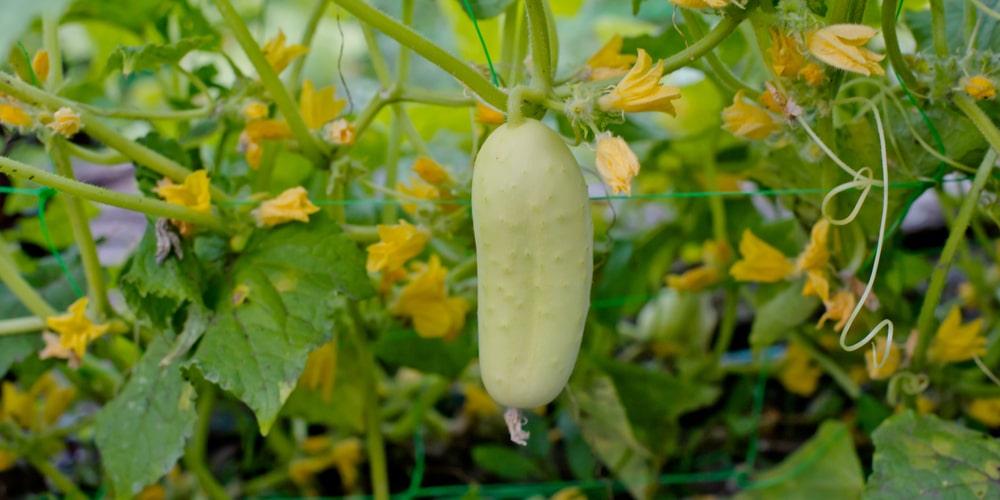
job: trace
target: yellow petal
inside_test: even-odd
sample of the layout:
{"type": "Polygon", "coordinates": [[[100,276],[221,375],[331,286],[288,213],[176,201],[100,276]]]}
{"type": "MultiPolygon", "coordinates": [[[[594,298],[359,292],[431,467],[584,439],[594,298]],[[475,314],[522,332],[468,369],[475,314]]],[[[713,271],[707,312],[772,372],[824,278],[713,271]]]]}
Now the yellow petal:
{"type": "Polygon", "coordinates": [[[973,400],[968,407],[967,412],[973,418],[989,427],[1000,427],[1000,398],[979,398],[973,400]]]}
{"type": "Polygon", "coordinates": [[[790,342],[787,347],[785,360],[779,373],[779,380],[788,391],[803,396],[808,396],[814,393],[818,387],[818,382],[823,372],[810,358],[808,351],[796,342],[790,342]]]}
{"type": "Polygon", "coordinates": [[[259,227],[271,227],[293,221],[309,222],[309,216],[319,210],[308,198],[308,193],[302,185],[284,191],[277,198],[265,201],[256,209],[252,213],[259,227]]]}
{"type": "Polygon", "coordinates": [[[506,122],[504,114],[482,103],[477,103],[475,115],[475,122],[488,125],[501,125],[506,122]]]}
{"type": "Polygon", "coordinates": [[[979,318],[963,325],[959,306],[953,306],[935,334],[928,352],[928,357],[932,360],[942,362],[957,362],[969,360],[976,356],[983,356],[986,352],[986,338],[980,335],[983,319],[979,318]]]}
{"type": "Polygon", "coordinates": [[[23,110],[19,107],[9,104],[0,104],[0,123],[18,127],[28,127],[31,123],[31,117],[23,110]]]}
{"type": "Polygon", "coordinates": [[[326,137],[330,142],[336,145],[350,145],[354,143],[356,130],[354,125],[349,123],[346,119],[341,118],[334,121],[328,125],[326,137]]]}
{"type": "Polygon", "coordinates": [[[110,326],[105,324],[99,325],[95,324],[85,315],[88,299],[84,297],[79,299],[70,305],[66,314],[47,318],[46,323],[50,329],[60,334],[61,346],[73,350],[78,357],[82,358],[89,343],[103,335],[110,326]]]}
{"type": "Polygon", "coordinates": [[[992,81],[982,75],[976,75],[962,80],[962,86],[964,91],[970,96],[976,99],[992,99],[996,94],[995,86],[992,81]]]}
{"type": "Polygon", "coordinates": [[[382,270],[399,270],[410,259],[420,254],[423,250],[428,240],[428,235],[416,227],[401,219],[398,225],[380,225],[376,227],[380,238],[380,242],[370,245],[367,249],[368,254],[366,268],[368,272],[376,272],[382,270]]]}
{"type": "Polygon", "coordinates": [[[81,128],[81,120],[79,115],[69,107],[62,107],[53,114],[54,120],[46,126],[66,138],[73,137],[81,128]]]}
{"type": "Polygon", "coordinates": [[[306,79],[303,83],[300,99],[300,112],[309,129],[315,132],[337,117],[346,105],[346,100],[336,100],[335,95],[335,89],[332,85],[325,87],[316,92],[310,79],[306,79]]]}
{"type": "Polygon", "coordinates": [[[835,331],[840,331],[845,326],[848,319],[857,304],[857,300],[853,293],[846,290],[840,290],[834,295],[830,301],[824,301],[826,310],[817,323],[817,328],[822,328],[827,320],[837,321],[833,327],[835,331]]]}
{"type": "Polygon", "coordinates": [[[626,73],[631,65],[635,63],[637,56],[621,54],[621,50],[623,45],[623,39],[621,35],[616,34],[607,43],[586,62],[591,71],[589,80],[596,81],[626,73]]]}
{"type": "Polygon", "coordinates": [[[32,69],[39,83],[42,83],[46,81],[50,70],[50,60],[48,52],[44,50],[38,50],[34,56],[31,63],[32,69]]]}
{"type": "Polygon", "coordinates": [[[886,339],[880,336],[876,342],[876,347],[877,359],[871,350],[867,350],[865,354],[866,358],[866,365],[869,377],[874,380],[880,380],[888,378],[897,371],[902,359],[901,349],[894,343],[889,347],[889,353],[884,365],[880,368],[876,368],[876,361],[881,361],[886,355],[886,339]]]}
{"type": "Polygon", "coordinates": [[[829,221],[825,219],[820,219],[811,230],[810,242],[799,257],[797,263],[798,270],[824,270],[828,266],[830,258],[828,247],[829,221]]]}
{"type": "MultiPolygon", "coordinates": [[[[396,190],[410,198],[415,198],[423,200],[438,200],[442,198],[441,193],[435,186],[428,184],[417,178],[412,178],[410,186],[402,184],[396,184],[396,190]]],[[[405,212],[411,215],[415,214],[418,207],[416,203],[403,203],[402,207],[405,212]]]]}
{"type": "Polygon", "coordinates": [[[294,59],[308,52],[308,48],[300,44],[286,45],[286,38],[283,32],[279,30],[278,34],[267,42],[262,48],[265,58],[275,71],[280,74],[294,59]]]}
{"type": "Polygon", "coordinates": [[[183,206],[204,212],[211,212],[210,183],[205,170],[197,170],[186,177],[183,184],[177,185],[172,183],[159,186],[153,190],[167,202],[183,206]]]}
{"type": "Polygon", "coordinates": [[[770,31],[772,43],[768,51],[771,57],[771,61],[772,67],[778,76],[787,77],[795,77],[805,64],[805,57],[800,48],[797,41],[792,37],[772,27],[770,31]]]}
{"type": "Polygon", "coordinates": [[[607,132],[599,135],[597,139],[596,150],[596,167],[602,178],[614,194],[622,194],[631,195],[631,179],[639,173],[640,165],[637,157],[622,138],[614,136],[607,132]]]}
{"type": "Polygon", "coordinates": [[[660,85],[660,81],[663,75],[663,61],[658,61],[656,65],[652,65],[652,58],[642,49],[638,49],[637,61],[632,68],[611,92],[601,97],[598,102],[599,106],[605,111],[618,110],[625,112],[661,111],[672,115],[676,114],[672,101],[681,97],[679,88],[660,85]]]}
{"type": "Polygon", "coordinates": [[[722,111],[723,124],[722,128],[738,136],[746,139],[757,140],[765,139],[780,129],[781,125],[773,116],[764,109],[750,104],[743,100],[743,90],[739,90],[734,97],[733,104],[722,111]]]}
{"type": "Polygon", "coordinates": [[[886,56],[871,51],[863,47],[870,39],[877,35],[877,31],[869,26],[856,24],[838,24],[826,27],[811,33],[807,37],[808,50],[818,59],[825,63],[843,70],[858,73],[866,76],[875,75],[884,75],[884,71],[878,63],[886,56]]]}
{"type": "Polygon", "coordinates": [[[422,157],[417,159],[413,167],[413,171],[422,179],[427,182],[434,185],[451,184],[453,181],[448,172],[436,162],[429,158],[422,157]]]}
{"type": "Polygon", "coordinates": [[[335,342],[327,342],[312,352],[307,359],[306,366],[298,381],[299,386],[309,390],[319,390],[323,401],[329,401],[335,381],[337,362],[337,351],[335,342]]]}
{"type": "Polygon", "coordinates": [[[794,267],[787,257],[779,251],[758,238],[747,228],[742,235],[739,247],[742,259],[733,264],[730,273],[736,281],[767,282],[777,282],[783,280],[790,274],[794,272],[794,267]]]}
{"type": "Polygon", "coordinates": [[[730,0],[668,0],[673,4],[682,7],[691,9],[714,8],[720,8],[724,7],[730,3],[730,0]]]}

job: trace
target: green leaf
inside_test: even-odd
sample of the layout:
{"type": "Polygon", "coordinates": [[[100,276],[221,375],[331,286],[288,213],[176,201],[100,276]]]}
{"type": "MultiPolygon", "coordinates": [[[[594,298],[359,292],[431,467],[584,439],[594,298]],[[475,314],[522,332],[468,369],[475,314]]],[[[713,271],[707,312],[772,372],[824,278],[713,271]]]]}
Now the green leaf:
{"type": "Polygon", "coordinates": [[[163,65],[172,65],[177,63],[189,52],[206,47],[213,41],[213,37],[205,36],[182,39],[173,44],[149,44],[135,47],[127,46],[120,46],[112,53],[105,70],[107,74],[115,70],[121,70],[126,77],[134,72],[154,71],[163,65]]]}
{"type": "Polygon", "coordinates": [[[860,461],[855,450],[849,428],[840,421],[824,421],[814,436],[776,467],[755,477],[750,489],[741,493],[735,499],[740,500],[801,497],[806,491],[810,497],[843,499],[860,498],[865,483],[860,461]]]}
{"type": "Polygon", "coordinates": [[[96,20],[125,28],[139,35],[143,35],[146,27],[156,19],[166,14],[169,10],[171,0],[103,0],[99,1],[87,0],[75,0],[67,11],[64,18],[64,22],[96,20]]]}
{"type": "Polygon", "coordinates": [[[1000,442],[989,436],[943,420],[933,415],[918,415],[911,411],[905,411],[886,420],[872,435],[874,445],[873,472],[868,480],[865,497],[871,499],[914,498],[1000,498],[1000,442]]]}
{"type": "Polygon", "coordinates": [[[383,334],[374,347],[376,356],[385,362],[410,367],[429,374],[438,374],[448,378],[457,378],[476,354],[476,348],[472,341],[474,333],[466,329],[454,340],[422,338],[412,330],[396,330],[383,334]]]}
{"type": "Polygon", "coordinates": [[[152,227],[148,227],[138,247],[123,269],[120,287],[126,301],[132,310],[149,318],[156,326],[169,326],[172,316],[184,305],[188,303],[203,304],[202,293],[204,285],[200,279],[204,274],[188,243],[183,243],[185,258],[181,259],[175,255],[171,255],[158,265],[156,261],[156,240],[155,231],[152,227]]]}
{"type": "MultiPolygon", "coordinates": [[[[67,214],[66,196],[55,196],[48,201],[45,206],[45,227],[55,247],[59,249],[65,249],[74,243],[74,239],[70,220],[67,214]]],[[[7,232],[6,238],[30,242],[47,249],[49,245],[41,225],[41,220],[37,216],[21,218],[16,227],[7,232]]],[[[99,214],[99,209],[93,204],[84,200],[84,213],[89,220],[99,214]]]]}
{"type": "Polygon", "coordinates": [[[375,294],[365,270],[364,257],[354,242],[342,232],[337,224],[322,215],[316,215],[309,224],[292,223],[256,232],[226,275],[227,280],[215,306],[215,315],[188,365],[198,369],[206,379],[217,384],[243,401],[254,411],[263,434],[267,433],[303,370],[309,352],[331,339],[333,333],[331,313],[337,298],[363,299],[375,294]]]}
{"type": "Polygon", "coordinates": [[[70,0],[6,0],[0,3],[0,53],[6,54],[33,21],[44,13],[58,15],[63,12],[70,0]]]}
{"type": "Polygon", "coordinates": [[[766,347],[782,339],[792,329],[800,325],[810,318],[821,300],[814,296],[806,297],[802,296],[803,281],[796,281],[758,308],[751,330],[749,339],[751,344],[754,348],[766,347]]]}
{"type": "Polygon", "coordinates": [[[0,379],[4,376],[13,364],[22,360],[26,357],[37,352],[42,348],[43,344],[41,336],[36,333],[28,333],[30,334],[10,335],[0,336],[0,379]]]}
{"type": "Polygon", "coordinates": [[[477,20],[492,18],[502,13],[514,0],[457,0],[462,6],[463,10],[470,9],[477,20]]]}
{"type": "Polygon", "coordinates": [[[518,481],[541,478],[543,475],[537,464],[511,447],[496,445],[483,445],[472,448],[472,458],[476,465],[507,480],[513,480],[518,481]]]}
{"type": "MultiPolygon", "coordinates": [[[[966,2],[942,2],[944,9],[944,15],[948,46],[954,52],[960,47],[964,48],[967,44],[965,37],[965,15],[964,11],[966,2]]],[[[929,9],[913,10],[905,9],[903,16],[906,24],[911,30],[919,51],[933,51],[933,44],[931,14],[929,9]]],[[[1000,45],[1000,20],[977,12],[978,22],[975,48],[982,50],[994,49],[1000,45]]],[[[995,4],[984,0],[983,4],[995,6],[995,4]]]]}
{"type": "Polygon", "coordinates": [[[579,417],[579,425],[584,438],[597,457],[614,472],[615,477],[623,482],[634,498],[647,498],[646,491],[654,479],[649,452],[636,438],[629,424],[625,409],[616,393],[614,385],[609,377],[598,377],[589,383],[571,386],[572,394],[571,400],[579,417]]]}
{"type": "Polygon", "coordinates": [[[120,394],[99,411],[96,420],[95,438],[105,470],[113,485],[117,498],[129,498],[168,472],[183,452],[184,444],[193,429],[197,416],[194,405],[194,391],[192,386],[184,380],[178,365],[160,367],[159,362],[166,355],[170,345],[170,336],[160,335],[154,339],[138,364],[132,376],[120,394]]]}

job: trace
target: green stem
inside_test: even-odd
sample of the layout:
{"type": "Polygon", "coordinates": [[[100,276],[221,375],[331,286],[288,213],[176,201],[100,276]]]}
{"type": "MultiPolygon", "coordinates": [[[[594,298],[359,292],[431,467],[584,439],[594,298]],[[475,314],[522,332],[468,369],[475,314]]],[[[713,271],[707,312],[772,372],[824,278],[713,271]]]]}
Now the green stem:
{"type": "Polygon", "coordinates": [[[216,396],[215,391],[208,383],[201,385],[198,396],[197,409],[198,417],[193,435],[186,446],[183,458],[185,466],[197,477],[204,493],[213,500],[223,500],[231,497],[212,475],[204,461],[208,433],[211,415],[216,396]]]}
{"type": "Polygon", "coordinates": [[[794,331],[791,335],[794,340],[809,353],[810,357],[839,385],[850,398],[857,399],[861,394],[861,389],[841,367],[838,363],[829,357],[818,348],[811,340],[807,338],[799,331],[794,331]]]}
{"type": "MultiPolygon", "coordinates": [[[[513,88],[524,83],[524,62],[529,50],[529,38],[528,21],[523,11],[520,7],[517,11],[518,21],[514,49],[513,63],[507,83],[507,88],[513,88]]],[[[520,5],[524,2],[515,2],[520,5]]],[[[497,109],[504,109],[502,106],[497,109]]]]}
{"type": "Polygon", "coordinates": [[[46,324],[44,319],[36,316],[0,320],[0,336],[22,334],[36,332],[45,328],[46,324]]]}
{"type": "Polygon", "coordinates": [[[113,150],[107,149],[100,151],[91,150],[70,142],[64,142],[65,147],[72,156],[79,158],[89,163],[100,165],[120,165],[129,162],[127,158],[119,152],[113,150]]]}
{"type": "Polygon", "coordinates": [[[50,67],[46,87],[53,90],[57,93],[62,86],[63,80],[61,52],[58,34],[59,20],[59,16],[50,11],[42,16],[43,26],[43,42],[45,49],[48,54],[50,67]]]}
{"type": "MultiPolygon", "coordinates": [[[[90,136],[117,150],[135,162],[175,181],[182,182],[191,171],[178,163],[121,135],[97,119],[95,115],[88,111],[88,107],[53,95],[24,83],[8,73],[0,72],[0,90],[27,104],[52,110],[67,107],[77,110],[84,128],[90,136]]],[[[211,191],[213,200],[224,201],[231,198],[213,185],[211,191]]]]}
{"type": "Polygon", "coordinates": [[[527,15],[530,37],[532,72],[532,87],[544,96],[549,92],[552,82],[552,57],[550,53],[550,48],[548,26],[544,3],[548,0],[525,0],[525,8],[527,15]]]}
{"type": "Polygon", "coordinates": [[[947,33],[944,4],[944,0],[930,0],[931,25],[933,45],[936,55],[943,57],[948,56],[947,33]]]}
{"type": "Polygon", "coordinates": [[[378,241],[379,237],[375,226],[361,225],[341,224],[342,228],[344,231],[352,241],[363,243],[369,243],[378,241]]]}
{"type": "Polygon", "coordinates": [[[206,84],[199,78],[195,75],[182,67],[178,62],[172,67],[175,71],[185,76],[191,84],[195,86],[201,94],[203,94],[210,104],[203,109],[214,109],[215,100],[206,84]]]}
{"type": "Polygon", "coordinates": [[[273,172],[276,165],[276,159],[280,145],[274,141],[263,141],[262,146],[264,148],[254,182],[254,192],[267,192],[270,185],[273,172]]]}
{"type": "MultiPolygon", "coordinates": [[[[405,45],[401,45],[399,51],[397,62],[396,75],[396,88],[404,88],[408,80],[411,55],[410,51],[405,45]]],[[[408,27],[413,24],[414,10],[414,0],[402,0],[402,13],[401,20],[403,25],[408,27]]]]}
{"type": "Polygon", "coordinates": [[[970,119],[986,140],[995,153],[1000,154],[1000,130],[993,123],[990,117],[978,107],[974,100],[970,97],[964,94],[956,93],[953,99],[956,106],[970,119]]]}
{"type": "Polygon", "coordinates": [[[716,26],[703,37],[690,45],[684,50],[662,61],[665,75],[689,64],[712,50],[728,37],[740,24],[747,15],[741,11],[737,10],[735,14],[725,16],[716,26]]]}
{"type": "Polygon", "coordinates": [[[354,325],[348,329],[353,339],[358,357],[366,366],[362,372],[365,386],[364,414],[366,418],[366,444],[370,470],[371,483],[373,496],[376,500],[387,500],[389,496],[389,489],[384,440],[381,429],[382,423],[378,398],[377,383],[378,371],[374,357],[364,336],[363,325],[356,304],[352,303],[348,306],[354,319],[354,325]]]}
{"type": "MultiPolygon", "coordinates": [[[[354,123],[356,129],[355,132],[357,137],[361,137],[366,129],[367,129],[378,114],[389,101],[388,101],[377,94],[357,117],[354,123]]],[[[344,148],[338,151],[342,154],[344,148]]]]}
{"type": "MultiPolygon", "coordinates": [[[[311,47],[313,39],[318,28],[318,25],[322,19],[323,15],[327,8],[329,0],[313,0],[316,2],[307,22],[300,44],[306,47],[311,47]]],[[[307,58],[310,53],[306,53],[293,61],[286,80],[288,87],[296,86],[301,80],[301,75],[307,58]]]]}
{"type": "Polygon", "coordinates": [[[410,118],[406,109],[401,103],[393,104],[393,110],[396,116],[399,120],[404,134],[418,155],[430,158],[432,157],[431,152],[410,118]]]}
{"type": "Polygon", "coordinates": [[[713,356],[716,361],[714,365],[719,367],[719,361],[729,349],[736,329],[739,298],[738,288],[734,286],[727,286],[725,296],[725,304],[722,318],[719,329],[719,333],[713,348],[713,356]]]}
{"type": "MultiPolygon", "coordinates": [[[[993,169],[993,165],[997,158],[996,149],[987,154],[977,171],[970,189],[965,195],[937,264],[932,273],[917,320],[918,337],[913,360],[913,370],[919,374],[924,368],[927,361],[927,352],[934,334],[934,314],[945,286],[948,272],[958,246],[964,241],[965,233],[977,204],[980,200],[980,195],[993,169]]],[[[956,96],[955,104],[969,115],[961,98],[967,96],[956,96]]],[[[974,103],[969,102],[970,106],[975,107],[974,103]]]]}
{"type": "Polygon", "coordinates": [[[46,318],[58,313],[37,291],[34,287],[23,278],[8,248],[6,241],[0,235],[0,280],[28,310],[32,314],[40,318],[46,318]]]}
{"type": "Polygon", "coordinates": [[[448,272],[446,280],[450,283],[455,283],[459,282],[465,278],[474,275],[477,269],[477,259],[475,255],[472,255],[461,261],[448,272]]]}
{"type": "Polygon", "coordinates": [[[271,490],[289,481],[290,478],[287,466],[282,468],[276,468],[266,473],[248,480],[245,484],[242,489],[243,494],[250,496],[259,496],[266,491],[271,490]]]}
{"type": "MultiPolygon", "coordinates": [[[[385,185],[386,189],[394,189],[398,178],[398,169],[403,129],[400,117],[397,112],[392,118],[387,142],[386,165],[386,172],[385,185]]],[[[398,215],[398,207],[394,204],[385,204],[382,208],[382,220],[383,224],[391,225],[396,223],[398,215]]]]}
{"type": "Polygon", "coordinates": [[[520,10],[520,2],[516,0],[508,5],[504,12],[501,39],[501,60],[498,68],[505,81],[501,81],[502,84],[510,84],[510,75],[515,62],[518,23],[519,19],[518,15],[520,10]]]}
{"type": "MultiPolygon", "coordinates": [[[[742,82],[734,76],[727,66],[724,65],[712,49],[705,54],[706,61],[712,70],[709,74],[715,78],[731,91],[735,93],[738,90],[743,90],[745,95],[750,98],[756,100],[760,93],[756,90],[742,82]]],[[[702,18],[696,13],[689,9],[680,9],[686,25],[693,36],[700,39],[705,37],[705,33],[702,24],[702,18]]]]}
{"type": "Polygon", "coordinates": [[[50,481],[52,482],[54,486],[65,494],[67,499],[84,499],[89,498],[80,491],[73,481],[62,473],[45,458],[30,454],[25,457],[33,467],[50,481]]]}
{"type": "Polygon", "coordinates": [[[456,107],[464,107],[473,106],[477,103],[474,99],[456,96],[454,92],[440,92],[427,89],[405,88],[393,93],[392,102],[414,102],[441,106],[456,107]]]}
{"type": "Polygon", "coordinates": [[[304,155],[317,166],[325,163],[325,147],[321,144],[316,136],[312,134],[299,111],[298,107],[276,72],[268,62],[261,48],[254,39],[240,15],[233,7],[229,0],[213,0],[224,21],[238,42],[257,72],[262,83],[274,101],[277,108],[288,124],[291,131],[297,140],[304,155]]]}
{"type": "Polygon", "coordinates": [[[168,110],[164,111],[129,109],[103,109],[81,104],[80,107],[97,116],[120,119],[138,119],[152,121],[186,121],[206,117],[210,115],[214,112],[214,106],[207,106],[199,108],[180,110],[168,110]]]}
{"type": "Polygon", "coordinates": [[[362,21],[394,39],[402,45],[407,47],[453,76],[491,105],[503,109],[507,96],[476,70],[445,51],[416,32],[372,7],[363,0],[334,0],[335,3],[362,21]]]}
{"type": "Polygon", "coordinates": [[[220,232],[225,232],[230,229],[217,215],[198,211],[185,207],[142,196],[122,193],[80,182],[4,157],[0,157],[0,173],[25,179],[54,189],[62,193],[81,197],[95,202],[144,213],[148,215],[195,223],[220,232]]]}
{"type": "MultiPolygon", "coordinates": [[[[68,218],[73,236],[79,251],[87,285],[88,295],[100,318],[106,317],[112,310],[108,299],[106,282],[103,269],[100,262],[92,232],[86,214],[83,200],[77,196],[66,195],[65,202],[68,218]]],[[[56,173],[69,180],[76,181],[69,155],[65,147],[66,139],[54,135],[49,145],[50,153],[56,173]]]]}
{"type": "Polygon", "coordinates": [[[883,0],[881,15],[882,32],[885,43],[885,50],[892,66],[896,73],[906,86],[911,89],[917,89],[921,86],[913,74],[909,64],[905,62],[899,47],[896,29],[896,20],[895,16],[898,0],[883,0]]]}
{"type": "Polygon", "coordinates": [[[387,63],[379,48],[376,34],[374,29],[366,23],[361,26],[372,66],[378,80],[384,89],[389,90],[392,85],[392,77],[387,63]]]}

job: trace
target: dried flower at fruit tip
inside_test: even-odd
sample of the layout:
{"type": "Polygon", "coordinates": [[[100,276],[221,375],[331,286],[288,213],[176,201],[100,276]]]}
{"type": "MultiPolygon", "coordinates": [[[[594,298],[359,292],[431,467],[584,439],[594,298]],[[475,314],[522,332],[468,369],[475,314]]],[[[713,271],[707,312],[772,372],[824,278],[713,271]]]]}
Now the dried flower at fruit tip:
{"type": "Polygon", "coordinates": [[[81,128],[81,121],[80,117],[75,111],[68,107],[62,107],[53,114],[53,121],[46,126],[64,137],[69,138],[76,134],[81,128]]]}
{"type": "Polygon", "coordinates": [[[801,396],[811,396],[818,387],[818,382],[823,373],[821,368],[811,359],[808,351],[797,342],[793,341],[788,343],[784,360],[779,375],[779,380],[788,391],[801,396]]]}
{"type": "Polygon", "coordinates": [[[421,157],[416,160],[412,169],[421,179],[433,185],[449,185],[453,183],[453,180],[449,173],[439,164],[430,158],[421,157]]]}
{"type": "Polygon", "coordinates": [[[603,180],[615,195],[623,193],[630,196],[632,179],[640,172],[640,165],[636,155],[622,138],[614,136],[609,132],[605,132],[598,135],[596,145],[596,157],[595,161],[597,169],[603,180]]]}
{"type": "Polygon", "coordinates": [[[810,62],[803,67],[799,72],[799,76],[805,80],[808,85],[815,87],[821,84],[825,79],[825,73],[822,67],[814,62],[810,62]]]}
{"type": "Polygon", "coordinates": [[[262,48],[265,58],[274,71],[279,74],[296,58],[308,52],[308,48],[299,44],[286,45],[286,38],[283,31],[279,30],[278,34],[266,42],[262,48]]]}
{"type": "Polygon", "coordinates": [[[976,356],[983,356],[986,352],[987,339],[981,334],[983,319],[979,318],[963,325],[960,309],[957,305],[952,307],[945,319],[939,327],[928,350],[928,356],[932,361],[945,362],[959,362],[969,360],[976,356]]]}
{"type": "Polygon", "coordinates": [[[669,0],[671,3],[680,7],[692,9],[715,8],[721,8],[731,3],[731,0],[669,0]]]}
{"type": "Polygon", "coordinates": [[[981,423],[991,428],[1000,427],[1000,398],[977,398],[970,403],[966,411],[972,417],[981,423]]]}
{"type": "Polygon", "coordinates": [[[398,299],[390,308],[390,312],[397,315],[408,317],[412,320],[414,329],[419,336],[426,338],[439,338],[452,339],[460,333],[465,323],[465,317],[470,307],[465,298],[448,296],[445,281],[447,269],[442,266],[438,255],[432,255],[428,264],[415,266],[416,273],[402,290],[398,299]]]}
{"type": "Polygon", "coordinates": [[[35,53],[31,63],[32,70],[39,83],[44,83],[48,77],[50,69],[50,58],[48,52],[45,50],[40,50],[35,53]]]}
{"type": "Polygon", "coordinates": [[[105,324],[94,324],[86,315],[86,308],[89,300],[85,297],[79,299],[70,305],[67,314],[46,318],[46,326],[60,335],[60,342],[63,347],[70,349],[80,358],[84,356],[87,345],[107,332],[109,325],[105,324]]]}
{"type": "Polygon", "coordinates": [[[308,198],[308,193],[303,186],[297,186],[284,191],[276,198],[265,201],[256,209],[251,212],[259,227],[271,227],[293,221],[309,222],[309,215],[320,211],[308,198]]]}
{"type": "Polygon", "coordinates": [[[753,234],[749,228],[743,232],[739,246],[739,250],[742,258],[731,266],[730,273],[736,281],[772,283],[783,280],[795,271],[793,263],[782,253],[753,234]]]}
{"type": "Polygon", "coordinates": [[[598,101],[600,108],[605,111],[641,112],[658,111],[672,115],[676,115],[672,101],[681,98],[680,90],[675,87],[664,86],[660,82],[663,75],[663,61],[658,61],[656,65],[652,65],[652,59],[641,47],[638,51],[636,63],[611,92],[601,97],[598,101]]]}
{"type": "Polygon", "coordinates": [[[996,90],[993,82],[983,75],[976,75],[971,77],[963,78],[961,84],[964,91],[970,96],[976,99],[992,99],[996,94],[996,90]]]}
{"type": "Polygon", "coordinates": [[[723,128],[739,137],[752,140],[760,140],[765,139],[781,128],[781,123],[765,109],[748,103],[743,99],[744,91],[739,89],[733,99],[733,104],[722,110],[723,128]]]}
{"type": "Polygon", "coordinates": [[[207,175],[207,171],[202,169],[187,175],[183,183],[178,185],[166,178],[162,180],[158,186],[153,191],[166,201],[175,204],[203,212],[211,212],[210,182],[207,175]]]}
{"type": "Polygon", "coordinates": [[[307,359],[306,366],[298,380],[298,386],[308,390],[319,390],[323,401],[330,401],[334,384],[337,362],[337,347],[335,342],[327,342],[312,352],[307,359]]]}
{"type": "Polygon", "coordinates": [[[816,327],[818,329],[823,327],[828,320],[837,322],[832,326],[835,331],[841,331],[844,327],[857,304],[857,299],[853,293],[847,290],[840,290],[828,301],[824,301],[826,310],[819,320],[816,327]]]}
{"type": "Polygon", "coordinates": [[[476,103],[475,122],[487,125],[502,125],[506,120],[504,114],[498,111],[493,108],[481,103],[476,103]]]}
{"type": "Polygon", "coordinates": [[[32,121],[31,116],[18,106],[11,104],[0,104],[0,123],[17,127],[27,127],[31,125],[32,121]]]}
{"type": "Polygon", "coordinates": [[[870,348],[865,352],[866,366],[869,377],[873,380],[881,380],[886,379],[896,372],[902,360],[902,352],[898,345],[894,343],[889,346],[888,357],[886,359],[886,339],[880,336],[875,343],[875,353],[870,348]],[[881,361],[885,359],[885,362],[881,368],[877,368],[877,362],[881,361]]]}
{"type": "Polygon", "coordinates": [[[328,141],[336,145],[350,145],[354,143],[356,130],[354,125],[349,123],[346,119],[341,118],[334,121],[328,125],[326,136],[328,141]]]}
{"type": "Polygon", "coordinates": [[[615,34],[611,39],[586,62],[589,72],[587,79],[591,81],[596,81],[608,79],[627,73],[629,69],[637,60],[637,56],[629,54],[621,54],[623,43],[623,37],[619,34],[615,34]]]}
{"type": "Polygon", "coordinates": [[[795,38],[772,27],[770,33],[772,42],[768,51],[771,58],[771,65],[776,75],[783,77],[795,77],[806,63],[805,57],[798,43],[795,38]]]}
{"type": "Polygon", "coordinates": [[[304,80],[300,97],[300,112],[306,124],[310,130],[317,131],[337,117],[343,111],[347,101],[343,99],[335,99],[335,87],[331,86],[324,87],[317,91],[309,79],[304,80]]]}
{"type": "Polygon", "coordinates": [[[885,56],[874,52],[864,47],[867,42],[876,36],[878,32],[869,26],[857,24],[836,24],[815,31],[807,35],[807,47],[810,53],[822,62],[840,69],[868,76],[873,75],[884,75],[884,69],[878,64],[885,56]]]}
{"type": "Polygon", "coordinates": [[[386,270],[393,270],[402,269],[406,262],[422,252],[429,238],[425,232],[401,219],[397,225],[376,225],[380,241],[367,247],[367,255],[366,270],[371,273],[386,270]]]}

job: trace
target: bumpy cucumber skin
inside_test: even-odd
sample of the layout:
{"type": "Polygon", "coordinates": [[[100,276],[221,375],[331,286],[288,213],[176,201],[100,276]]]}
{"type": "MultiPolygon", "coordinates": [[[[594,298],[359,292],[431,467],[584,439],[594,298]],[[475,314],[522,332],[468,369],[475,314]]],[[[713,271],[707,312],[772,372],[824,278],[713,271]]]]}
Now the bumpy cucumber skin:
{"type": "Polygon", "coordinates": [[[589,305],[593,270],[593,228],[586,184],[575,158],[560,136],[539,121],[527,119],[523,123],[502,125],[487,138],[476,159],[472,185],[472,209],[477,252],[479,357],[483,385],[497,403],[514,408],[534,408],[552,402],[567,383],[578,355],[589,305]]]}

